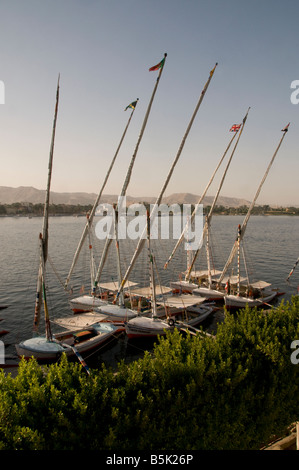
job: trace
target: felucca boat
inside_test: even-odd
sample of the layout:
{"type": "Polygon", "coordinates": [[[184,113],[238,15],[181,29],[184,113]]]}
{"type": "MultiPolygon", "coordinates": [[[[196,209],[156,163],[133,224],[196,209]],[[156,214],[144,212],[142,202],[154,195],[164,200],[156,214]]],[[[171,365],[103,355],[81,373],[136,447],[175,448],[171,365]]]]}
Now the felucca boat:
{"type": "Polygon", "coordinates": [[[44,207],[43,226],[42,231],[39,236],[40,262],[38,274],[37,288],[34,318],[34,336],[16,345],[17,355],[26,359],[33,357],[42,362],[55,361],[64,353],[69,357],[77,357],[81,360],[81,355],[97,348],[113,336],[123,331],[122,327],[104,323],[92,325],[82,330],[69,331],[65,331],[61,333],[52,334],[49,314],[46,295],[45,278],[48,253],[48,228],[49,208],[50,186],[51,182],[55,135],[59,98],[59,77],[58,79],[54,119],[50,152],[48,170],[48,178],[45,202],[44,207]],[[43,299],[45,319],[45,335],[41,336],[38,333],[38,329],[41,311],[42,299],[43,299]]]}
{"type": "MultiPolygon", "coordinates": [[[[138,315],[138,312],[130,308],[125,307],[124,296],[124,290],[118,298],[118,303],[106,301],[97,298],[97,292],[99,285],[99,281],[102,274],[103,268],[106,262],[109,249],[113,239],[115,239],[117,258],[117,273],[119,284],[121,281],[120,250],[117,231],[118,204],[114,211],[114,232],[113,236],[108,236],[104,248],[96,275],[93,282],[92,294],[79,298],[75,299],[71,301],[71,306],[74,311],[88,311],[93,310],[98,313],[104,314],[109,321],[125,321],[138,315]]],[[[131,178],[133,168],[138,151],[140,143],[144,133],[154,99],[165,64],[167,54],[165,53],[163,59],[155,66],[148,69],[151,71],[159,70],[158,76],[153,90],[143,122],[136,146],[133,154],[130,163],[119,200],[120,204],[123,201],[131,178]]],[[[126,281],[124,288],[129,285],[126,281]]]]}
{"type": "MultiPolygon", "coordinates": [[[[116,301],[120,295],[136,261],[144,245],[146,238],[148,239],[148,245],[150,242],[150,226],[157,213],[158,208],[176,165],[180,157],[185,143],[195,118],[212,78],[217,65],[217,62],[214,67],[210,72],[209,77],[202,91],[185,133],[178,151],[172,164],[169,172],[158,197],[155,203],[150,216],[147,219],[147,226],[139,240],[136,248],[116,296],[116,301]],[[147,237],[144,236],[147,229],[147,237]]],[[[167,318],[171,324],[157,316],[157,304],[156,299],[155,286],[152,287],[152,316],[150,317],[142,315],[134,318],[126,322],[126,332],[129,337],[140,336],[153,336],[165,334],[165,331],[174,329],[174,319],[167,318]]],[[[194,298],[192,301],[193,306],[201,302],[194,298]]],[[[151,268],[153,261],[153,256],[150,252],[151,268]]],[[[198,316],[202,315],[202,310],[197,310],[198,316]]],[[[210,314],[212,311],[211,307],[206,307],[210,314]]],[[[151,282],[154,283],[153,271],[151,277],[151,282]]],[[[169,316],[166,312],[166,317],[170,317],[169,316]]]]}
{"type": "MultiPolygon", "coordinates": [[[[247,305],[250,307],[260,306],[262,307],[272,301],[278,294],[278,289],[271,289],[271,284],[262,280],[255,282],[250,282],[248,275],[246,277],[246,282],[242,284],[240,278],[240,245],[245,233],[246,227],[253,208],[263,185],[287,132],[290,122],[286,127],[282,129],[283,135],[280,140],[264,175],[249,209],[242,224],[238,226],[238,232],[237,237],[222,273],[218,281],[221,284],[237,252],[238,254],[238,272],[237,293],[226,292],[228,293],[224,296],[226,308],[241,308],[247,305]]],[[[247,271],[245,258],[244,258],[246,273],[247,271]]]]}
{"type": "MultiPolygon", "coordinates": [[[[214,209],[216,204],[228,170],[242,134],[250,107],[241,125],[233,125],[230,130],[234,134],[211,177],[191,216],[191,223],[195,216],[198,208],[202,202],[216,174],[239,130],[241,129],[236,142],[226,166],[211,207],[206,219],[198,249],[193,256],[188,250],[187,259],[192,256],[192,260],[188,262],[187,269],[185,273],[185,280],[171,281],[171,285],[176,291],[180,290],[185,293],[189,293],[203,297],[210,301],[222,300],[226,292],[214,288],[214,278],[222,272],[211,267],[210,258],[210,250],[209,237],[211,221],[214,209]],[[206,237],[207,270],[194,270],[194,265],[200,251],[201,251],[203,242],[206,237]]],[[[181,235],[172,252],[164,266],[164,270],[167,268],[182,241],[185,234],[188,229],[188,222],[181,235]]]]}
{"type": "MultiPolygon", "coordinates": [[[[213,76],[218,63],[216,63],[214,67],[210,72],[208,80],[205,84],[190,120],[180,145],[176,155],[170,169],[166,179],[164,183],[150,215],[150,221],[154,220],[157,215],[158,209],[170,180],[176,165],[180,157],[186,141],[200,106],[202,102],[213,76]]],[[[141,251],[144,245],[146,237],[144,236],[146,231],[144,231],[138,242],[136,249],[125,274],[123,278],[119,289],[116,296],[116,300],[120,296],[122,292],[130,274],[141,251]]]]}

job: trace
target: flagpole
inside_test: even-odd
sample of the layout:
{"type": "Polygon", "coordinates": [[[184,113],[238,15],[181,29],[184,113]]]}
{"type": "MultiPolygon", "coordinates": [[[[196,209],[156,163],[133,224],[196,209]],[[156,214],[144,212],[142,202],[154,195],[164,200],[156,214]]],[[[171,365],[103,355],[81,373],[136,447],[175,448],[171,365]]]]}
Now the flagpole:
{"type": "MultiPolygon", "coordinates": [[[[179,159],[189,133],[199,108],[202,102],[211,80],[218,63],[216,63],[214,67],[211,71],[208,79],[202,91],[199,99],[190,121],[188,125],[185,133],[182,140],[176,156],[171,167],[166,180],[163,186],[150,215],[150,219],[152,219],[157,211],[157,208],[161,201],[175,167],[179,159]]],[[[139,240],[137,247],[129,265],[126,272],[119,289],[116,295],[116,301],[120,294],[123,289],[127,279],[144,244],[146,238],[145,234],[146,232],[146,226],[139,240]]]]}
{"type": "MultiPolygon", "coordinates": [[[[253,208],[258,197],[260,193],[262,187],[268,174],[276,156],[285,136],[288,129],[289,123],[287,127],[282,130],[284,133],[274,153],[265,173],[262,179],[254,198],[246,215],[242,224],[241,228],[240,237],[240,241],[243,239],[248,221],[253,208]]],[[[225,265],[218,281],[220,284],[223,279],[226,272],[233,260],[237,250],[238,244],[238,240],[236,240],[232,248],[231,252],[225,265]]]]}
{"type": "MultiPolygon", "coordinates": [[[[163,64],[160,69],[147,109],[140,132],[130,164],[127,173],[120,196],[121,200],[125,196],[131,177],[133,168],[138,151],[140,143],[142,139],[148,120],[151,109],[158,86],[165,64],[167,53],[164,54],[164,59],[162,59],[163,64]]],[[[108,251],[112,241],[112,237],[107,237],[101,258],[95,280],[93,292],[95,292],[99,280],[108,255],[108,251]]],[[[117,204],[117,212],[119,209],[119,204],[117,204]]]]}
{"type": "Polygon", "coordinates": [[[97,208],[104,189],[106,185],[111,172],[117,157],[127,131],[136,108],[137,103],[140,98],[137,98],[135,107],[133,108],[126,125],[118,146],[111,163],[100,191],[96,199],[92,209],[89,215],[80,240],[76,251],[74,256],[73,261],[66,280],[64,288],[67,289],[70,279],[77,261],[84,242],[88,233],[90,225],[91,225],[97,208]]]}
{"type": "Polygon", "coordinates": [[[242,127],[237,140],[234,147],[228,162],[220,184],[216,194],[214,198],[213,202],[206,220],[199,245],[199,247],[196,251],[194,255],[188,271],[186,277],[186,281],[190,280],[190,275],[199,252],[200,251],[202,242],[206,233],[207,233],[212,215],[212,213],[216,204],[220,191],[223,185],[224,180],[229,167],[233,156],[237,147],[243,131],[247,118],[250,108],[248,108],[248,110],[243,120],[243,122],[242,127]]]}

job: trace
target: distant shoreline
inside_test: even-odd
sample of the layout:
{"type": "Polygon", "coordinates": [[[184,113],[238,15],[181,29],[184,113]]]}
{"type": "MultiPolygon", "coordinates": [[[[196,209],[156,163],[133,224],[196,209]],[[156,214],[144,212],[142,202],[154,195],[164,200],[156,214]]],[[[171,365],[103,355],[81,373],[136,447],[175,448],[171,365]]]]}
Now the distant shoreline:
{"type": "MultiPolygon", "coordinates": [[[[43,216],[44,205],[40,203],[36,204],[17,203],[9,204],[0,204],[0,217],[24,217],[31,218],[43,216]]],[[[78,217],[85,217],[92,209],[93,205],[90,204],[86,205],[51,204],[49,208],[49,217],[56,217],[69,216],[78,217]]],[[[289,216],[295,216],[299,215],[299,208],[291,206],[292,207],[271,207],[267,204],[262,206],[255,206],[252,211],[251,215],[276,216],[280,215],[289,216]]],[[[245,205],[237,207],[226,207],[219,205],[214,208],[213,215],[239,215],[243,216],[247,213],[249,206],[245,205]]],[[[205,216],[209,211],[211,206],[205,204],[203,209],[205,216]]],[[[141,203],[148,209],[150,209],[150,204],[146,202],[141,203]]],[[[191,203],[191,211],[193,211],[195,205],[191,203]]],[[[182,208],[183,204],[178,204],[182,208]]],[[[170,211],[169,216],[173,215],[170,211]]],[[[169,208],[171,205],[167,204],[169,208]]]]}

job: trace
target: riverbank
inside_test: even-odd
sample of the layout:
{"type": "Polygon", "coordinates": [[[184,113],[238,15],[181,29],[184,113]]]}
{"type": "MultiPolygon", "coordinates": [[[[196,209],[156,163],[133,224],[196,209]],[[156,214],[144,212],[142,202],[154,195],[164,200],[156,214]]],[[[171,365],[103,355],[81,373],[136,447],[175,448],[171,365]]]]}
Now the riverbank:
{"type": "MultiPolygon", "coordinates": [[[[26,203],[14,203],[12,204],[0,204],[0,217],[19,217],[21,216],[30,218],[43,216],[44,205],[40,203],[36,204],[26,203]]],[[[93,205],[89,204],[85,205],[73,204],[50,204],[49,211],[49,216],[86,216],[86,214],[92,210],[93,205]]],[[[273,216],[278,216],[282,215],[293,216],[299,215],[299,208],[291,206],[289,207],[271,207],[267,204],[262,206],[257,206],[253,208],[252,215],[273,216]]],[[[238,215],[245,216],[248,210],[248,206],[230,207],[219,205],[214,208],[213,215],[238,215]]],[[[209,214],[210,206],[205,204],[203,209],[205,214],[209,214]]],[[[174,215],[171,211],[172,205],[166,204],[169,209],[169,216],[174,215]]],[[[146,202],[141,202],[145,207],[150,210],[150,205],[146,202]]],[[[193,212],[195,205],[191,204],[191,209],[193,212]]],[[[182,209],[183,204],[178,204],[176,205],[182,209]]]]}

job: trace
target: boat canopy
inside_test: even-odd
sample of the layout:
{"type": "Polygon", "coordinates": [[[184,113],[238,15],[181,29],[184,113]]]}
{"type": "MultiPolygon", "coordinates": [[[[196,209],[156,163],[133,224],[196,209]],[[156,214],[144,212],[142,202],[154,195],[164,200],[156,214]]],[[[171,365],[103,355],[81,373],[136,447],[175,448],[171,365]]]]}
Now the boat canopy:
{"type": "MultiPolygon", "coordinates": [[[[143,297],[147,298],[151,296],[151,287],[149,286],[145,286],[147,287],[142,287],[134,289],[131,289],[131,295],[139,297],[143,297]]],[[[172,289],[168,287],[164,286],[157,286],[156,291],[157,291],[157,295],[161,294],[163,295],[164,294],[171,293],[172,291],[172,289]]]]}
{"type": "MultiPolygon", "coordinates": [[[[208,277],[209,275],[209,271],[207,270],[195,270],[190,272],[190,278],[195,278],[199,279],[208,277]]],[[[221,274],[222,272],[223,271],[216,270],[212,270],[211,273],[211,277],[213,278],[216,276],[221,274]]],[[[182,274],[187,274],[187,271],[186,271],[182,274]]]]}
{"type": "Polygon", "coordinates": [[[257,281],[253,283],[250,283],[250,286],[255,289],[263,289],[267,287],[271,286],[271,284],[265,281],[259,280],[261,281],[257,281]]]}
{"type": "MultiPolygon", "coordinates": [[[[228,275],[224,277],[221,282],[222,284],[226,284],[229,280],[230,284],[238,284],[239,280],[240,282],[240,284],[248,284],[247,278],[245,277],[240,277],[240,278],[236,275],[230,276],[228,275]]],[[[218,283],[218,280],[217,281],[218,283]]]]}
{"type": "MultiPolygon", "coordinates": [[[[98,286],[99,287],[102,289],[111,291],[116,292],[118,291],[119,285],[118,287],[118,282],[105,282],[103,283],[99,283],[98,286]]],[[[124,290],[129,289],[134,286],[136,286],[139,284],[131,281],[126,281],[126,283],[124,289],[124,290]]]]}

